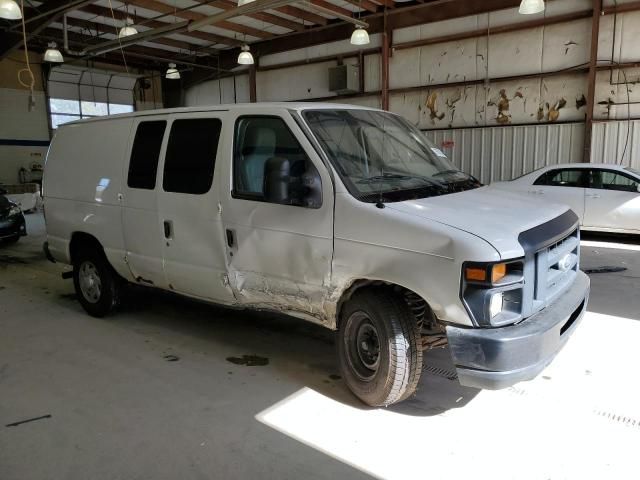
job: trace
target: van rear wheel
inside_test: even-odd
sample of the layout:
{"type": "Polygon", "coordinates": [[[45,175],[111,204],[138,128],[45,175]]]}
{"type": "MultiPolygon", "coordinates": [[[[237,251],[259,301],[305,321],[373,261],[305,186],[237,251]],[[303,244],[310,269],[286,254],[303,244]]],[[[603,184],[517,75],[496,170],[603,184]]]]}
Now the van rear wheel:
{"type": "Polygon", "coordinates": [[[120,278],[108,262],[103,253],[92,250],[80,250],[75,257],[73,273],[74,285],[77,297],[86,312],[95,317],[103,317],[109,314],[119,305],[122,286],[120,278]]]}
{"type": "Polygon", "coordinates": [[[355,293],[342,310],[337,343],[341,371],[346,383],[353,393],[365,403],[372,406],[387,406],[406,399],[414,393],[419,381],[422,368],[422,350],[420,346],[420,328],[402,295],[385,288],[377,288],[355,293]]]}

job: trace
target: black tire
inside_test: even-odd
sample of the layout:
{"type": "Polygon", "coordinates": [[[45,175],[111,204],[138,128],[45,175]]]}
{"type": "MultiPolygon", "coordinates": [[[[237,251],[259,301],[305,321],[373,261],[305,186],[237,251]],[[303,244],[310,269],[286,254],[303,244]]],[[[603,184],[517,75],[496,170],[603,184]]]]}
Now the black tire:
{"type": "Polygon", "coordinates": [[[406,399],[414,393],[419,381],[422,369],[422,355],[420,329],[415,317],[410,310],[404,298],[399,294],[388,288],[374,288],[355,293],[342,309],[337,339],[340,368],[347,385],[357,397],[370,406],[388,406],[406,399]],[[376,361],[375,349],[376,340],[377,336],[378,353],[376,361]]]}
{"type": "Polygon", "coordinates": [[[73,280],[77,298],[86,312],[95,317],[101,318],[109,314],[119,305],[122,291],[122,280],[110,265],[103,252],[95,249],[85,249],[80,251],[75,255],[73,269],[73,280]],[[98,285],[99,289],[92,288],[98,285]]]}

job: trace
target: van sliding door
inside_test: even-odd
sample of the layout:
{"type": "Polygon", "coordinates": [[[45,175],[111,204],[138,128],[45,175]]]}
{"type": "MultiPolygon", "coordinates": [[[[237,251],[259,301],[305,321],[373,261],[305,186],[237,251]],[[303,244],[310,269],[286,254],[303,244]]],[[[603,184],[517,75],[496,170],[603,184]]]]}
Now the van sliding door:
{"type": "Polygon", "coordinates": [[[160,227],[162,231],[164,268],[169,289],[191,296],[223,303],[233,303],[234,297],[226,278],[224,235],[218,207],[217,193],[213,180],[223,132],[222,114],[208,112],[199,114],[172,115],[168,129],[169,133],[164,160],[162,181],[158,189],[160,227]]]}

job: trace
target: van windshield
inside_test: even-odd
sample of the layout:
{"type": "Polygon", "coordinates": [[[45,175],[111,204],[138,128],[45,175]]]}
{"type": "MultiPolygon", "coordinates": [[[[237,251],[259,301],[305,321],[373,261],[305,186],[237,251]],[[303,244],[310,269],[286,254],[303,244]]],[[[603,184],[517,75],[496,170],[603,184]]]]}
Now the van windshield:
{"type": "Polygon", "coordinates": [[[479,187],[479,182],[472,177],[460,171],[447,159],[446,155],[419,130],[400,117],[386,112],[350,109],[340,110],[308,110],[303,112],[304,118],[323,149],[345,183],[351,194],[364,202],[393,202],[446,194],[479,187]]]}

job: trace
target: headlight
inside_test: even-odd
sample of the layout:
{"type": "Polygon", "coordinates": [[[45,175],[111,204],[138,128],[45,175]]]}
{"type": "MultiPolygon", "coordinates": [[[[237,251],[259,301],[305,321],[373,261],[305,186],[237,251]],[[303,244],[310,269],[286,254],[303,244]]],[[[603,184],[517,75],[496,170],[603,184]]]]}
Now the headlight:
{"type": "Polygon", "coordinates": [[[21,210],[20,207],[16,206],[14,206],[10,208],[8,215],[10,217],[16,216],[21,214],[21,210]]]}
{"type": "Polygon", "coordinates": [[[503,304],[504,296],[502,292],[495,293],[491,296],[490,305],[490,318],[492,319],[502,312],[503,308],[503,304]]]}
{"type": "Polygon", "coordinates": [[[521,318],[524,281],[523,271],[524,267],[523,259],[516,259],[508,261],[493,263],[467,262],[463,264],[461,298],[469,314],[476,325],[484,327],[492,327],[501,326],[517,322],[521,318]]]}

